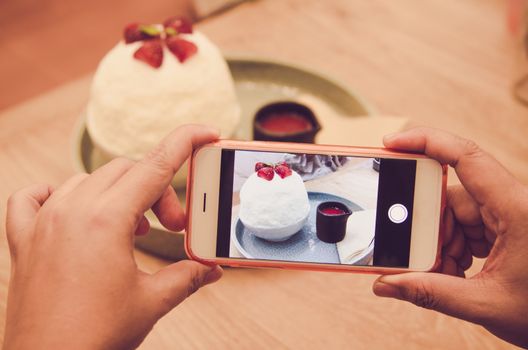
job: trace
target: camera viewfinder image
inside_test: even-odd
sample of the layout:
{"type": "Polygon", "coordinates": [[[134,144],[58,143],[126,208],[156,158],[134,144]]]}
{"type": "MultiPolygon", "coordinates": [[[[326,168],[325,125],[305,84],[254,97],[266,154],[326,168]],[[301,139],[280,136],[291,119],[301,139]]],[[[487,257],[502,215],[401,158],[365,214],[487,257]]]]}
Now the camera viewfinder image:
{"type": "Polygon", "coordinates": [[[254,151],[236,151],[234,165],[231,236],[229,254],[230,258],[238,258],[338,264],[372,265],[379,175],[375,158],[352,157],[332,155],[297,154],[254,151]]]}

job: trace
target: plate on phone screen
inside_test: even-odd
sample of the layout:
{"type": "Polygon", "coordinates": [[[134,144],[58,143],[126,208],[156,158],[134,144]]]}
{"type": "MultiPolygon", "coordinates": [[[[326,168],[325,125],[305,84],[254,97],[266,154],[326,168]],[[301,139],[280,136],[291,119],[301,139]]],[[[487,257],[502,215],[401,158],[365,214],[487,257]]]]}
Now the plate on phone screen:
{"type": "MultiPolygon", "coordinates": [[[[327,201],[338,201],[347,205],[353,212],[362,211],[362,207],[355,203],[342,197],[326,193],[316,192],[308,192],[310,207],[310,211],[308,219],[306,223],[301,230],[285,241],[277,242],[268,241],[255,236],[246,228],[237,216],[232,225],[231,237],[235,246],[242,256],[246,258],[253,259],[323,263],[329,263],[338,264],[342,263],[336,243],[326,243],[318,239],[316,233],[316,209],[319,203],[327,201]]],[[[364,265],[368,263],[372,257],[373,251],[373,241],[365,250],[351,261],[347,261],[347,264],[353,264],[364,265]]]]}

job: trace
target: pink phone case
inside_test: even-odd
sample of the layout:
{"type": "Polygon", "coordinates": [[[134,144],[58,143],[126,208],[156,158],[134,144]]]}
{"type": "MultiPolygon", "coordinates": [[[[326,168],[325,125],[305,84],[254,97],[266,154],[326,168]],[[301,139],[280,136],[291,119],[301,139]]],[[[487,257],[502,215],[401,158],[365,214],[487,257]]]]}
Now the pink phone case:
{"type": "MultiPolygon", "coordinates": [[[[195,154],[201,149],[197,148],[192,154],[188,170],[186,203],[187,221],[185,239],[185,251],[190,258],[205,264],[217,264],[234,267],[267,268],[294,269],[298,270],[321,271],[348,272],[374,274],[391,274],[412,271],[406,268],[399,268],[347,265],[339,265],[293,262],[240,259],[222,258],[204,259],[195,255],[190,246],[192,231],[191,223],[192,211],[191,195],[193,187],[194,163],[195,154]]],[[[422,154],[398,152],[383,148],[371,147],[361,147],[309,144],[273,142],[221,140],[207,146],[211,146],[227,149],[244,149],[262,151],[285,151],[291,153],[310,153],[347,154],[363,156],[380,156],[390,158],[418,159],[428,157],[422,154]]],[[[447,179],[447,166],[443,165],[440,223],[439,239],[435,265],[430,271],[436,270],[441,265],[441,256],[440,252],[442,244],[443,220],[447,179]]]]}

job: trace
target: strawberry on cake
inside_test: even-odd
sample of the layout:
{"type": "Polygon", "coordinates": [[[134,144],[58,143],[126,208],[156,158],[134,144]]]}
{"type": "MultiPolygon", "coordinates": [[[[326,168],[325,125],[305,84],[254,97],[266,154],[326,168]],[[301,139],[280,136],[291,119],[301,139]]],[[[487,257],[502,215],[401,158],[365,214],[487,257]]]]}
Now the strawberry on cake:
{"type": "Polygon", "coordinates": [[[87,128],[92,139],[99,148],[109,156],[126,156],[133,159],[138,159],[151,149],[167,134],[177,126],[188,123],[200,123],[215,127],[221,131],[222,136],[229,137],[234,133],[239,121],[240,109],[236,98],[233,80],[227,65],[218,48],[201,33],[194,31],[190,22],[180,18],[171,18],[163,24],[151,25],[132,23],[124,29],[124,38],[101,61],[93,79],[90,98],[87,108],[87,128]]]}
{"type": "Polygon", "coordinates": [[[310,208],[307,192],[302,179],[297,172],[291,170],[289,166],[284,162],[276,164],[267,164],[259,162],[255,164],[255,171],[244,183],[240,191],[240,207],[239,218],[246,228],[256,236],[269,241],[284,241],[299,231],[307,220],[310,208]]]}

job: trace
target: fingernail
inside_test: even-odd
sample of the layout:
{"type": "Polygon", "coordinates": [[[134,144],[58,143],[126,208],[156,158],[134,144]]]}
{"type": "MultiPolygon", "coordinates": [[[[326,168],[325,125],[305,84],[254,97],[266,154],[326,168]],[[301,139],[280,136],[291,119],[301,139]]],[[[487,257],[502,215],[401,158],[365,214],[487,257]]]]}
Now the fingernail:
{"type": "Polygon", "coordinates": [[[210,284],[215,282],[219,280],[222,276],[223,275],[223,271],[222,268],[217,265],[216,265],[208,272],[204,279],[204,285],[210,284]]]}
{"type": "Polygon", "coordinates": [[[381,297],[386,297],[391,298],[402,299],[402,296],[399,288],[396,286],[386,283],[382,281],[377,281],[374,285],[373,290],[374,294],[381,297]]]}
{"type": "Polygon", "coordinates": [[[220,135],[220,130],[216,128],[212,127],[209,127],[210,131],[215,134],[217,135],[218,138],[220,135]]]}
{"type": "Polygon", "coordinates": [[[388,134],[383,137],[383,141],[386,142],[388,142],[394,139],[395,139],[398,134],[399,133],[392,133],[388,134]]]}

